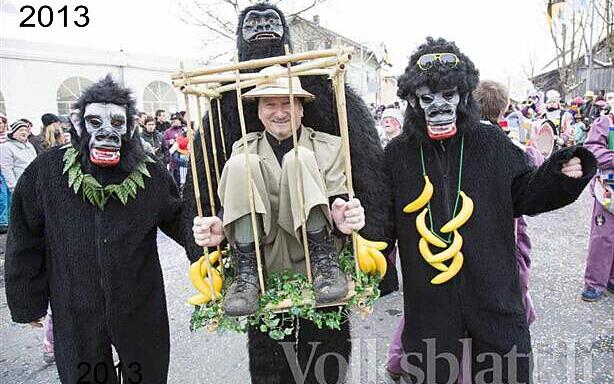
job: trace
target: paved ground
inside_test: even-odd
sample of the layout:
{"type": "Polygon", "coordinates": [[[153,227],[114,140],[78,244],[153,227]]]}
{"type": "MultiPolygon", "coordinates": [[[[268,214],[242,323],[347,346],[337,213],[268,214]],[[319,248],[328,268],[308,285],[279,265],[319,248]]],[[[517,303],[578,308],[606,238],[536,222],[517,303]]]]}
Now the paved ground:
{"type": "MultiPolygon", "coordinates": [[[[536,355],[536,382],[540,384],[581,383],[605,384],[614,382],[614,298],[611,294],[599,303],[589,304],[582,302],[578,296],[582,288],[592,200],[586,192],[580,200],[571,206],[557,212],[529,219],[530,233],[534,243],[533,269],[531,290],[537,309],[538,319],[532,327],[533,342],[536,355]]],[[[189,333],[188,324],[191,308],[184,301],[193,291],[186,277],[188,264],[182,249],[161,234],[158,239],[169,304],[172,352],[171,357],[169,383],[214,383],[241,384],[248,383],[246,340],[242,335],[219,335],[203,332],[189,333]]],[[[42,362],[41,347],[42,332],[10,321],[4,293],[3,258],[0,254],[0,383],[58,383],[55,366],[47,366],[42,362]]],[[[352,319],[354,349],[350,370],[352,374],[351,383],[388,383],[383,370],[389,339],[399,320],[402,295],[394,294],[379,301],[371,318],[364,321],[356,318],[352,319]]]]}

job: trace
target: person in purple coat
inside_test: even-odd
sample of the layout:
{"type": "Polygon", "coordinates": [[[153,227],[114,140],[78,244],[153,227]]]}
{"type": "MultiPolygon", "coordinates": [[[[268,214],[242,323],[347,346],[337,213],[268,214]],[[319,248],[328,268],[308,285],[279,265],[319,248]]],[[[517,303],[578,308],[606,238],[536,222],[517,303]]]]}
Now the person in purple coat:
{"type": "MultiPolygon", "coordinates": [[[[585,286],[581,298],[586,301],[596,301],[602,298],[606,289],[614,294],[614,211],[612,207],[607,208],[595,198],[592,219],[585,279],[585,286]]],[[[614,135],[612,131],[614,126],[613,115],[599,117],[593,123],[584,146],[592,152],[597,159],[599,171],[597,177],[590,183],[595,197],[596,184],[602,182],[610,187],[610,191],[614,186],[614,135]]]]}

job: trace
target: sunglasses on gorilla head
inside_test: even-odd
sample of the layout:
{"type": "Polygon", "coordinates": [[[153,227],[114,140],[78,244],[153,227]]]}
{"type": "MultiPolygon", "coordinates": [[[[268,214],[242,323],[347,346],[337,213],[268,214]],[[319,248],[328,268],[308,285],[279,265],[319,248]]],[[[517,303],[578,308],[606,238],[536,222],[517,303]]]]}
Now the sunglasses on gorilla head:
{"type": "Polygon", "coordinates": [[[436,61],[439,61],[440,64],[445,66],[449,68],[455,68],[459,62],[459,58],[455,54],[451,53],[431,53],[422,55],[418,60],[417,64],[420,69],[425,71],[431,69],[436,61]]]}

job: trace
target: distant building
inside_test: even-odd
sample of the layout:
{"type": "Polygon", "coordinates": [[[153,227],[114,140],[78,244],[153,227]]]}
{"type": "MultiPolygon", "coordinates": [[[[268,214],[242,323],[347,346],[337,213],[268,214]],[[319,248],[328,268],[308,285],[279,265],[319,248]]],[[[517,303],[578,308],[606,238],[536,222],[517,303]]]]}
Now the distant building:
{"type": "MultiPolygon", "coordinates": [[[[109,73],[118,81],[133,90],[139,110],[152,114],[158,109],[165,109],[168,113],[185,109],[183,96],[171,86],[171,73],[178,72],[180,59],[142,54],[133,54],[120,51],[109,51],[80,47],[2,38],[0,55],[0,111],[9,117],[9,121],[24,117],[32,121],[37,131],[40,125],[40,116],[47,112],[66,115],[70,112],[72,105],[78,98],[84,89],[109,73]]],[[[184,60],[186,68],[203,66],[195,60],[184,60]]]]}
{"type": "MultiPolygon", "coordinates": [[[[590,90],[596,93],[614,91],[614,64],[612,60],[607,58],[606,39],[602,39],[594,48],[593,63],[590,82],[590,90]]],[[[531,80],[537,90],[545,91],[552,89],[559,91],[563,96],[565,92],[560,82],[559,70],[556,66],[557,59],[554,59],[544,70],[541,74],[534,76],[531,80]]],[[[586,81],[588,69],[588,64],[585,55],[577,60],[576,78],[579,81],[566,97],[571,97],[579,95],[584,95],[587,90],[587,86],[586,81]]]]}
{"type": "Polygon", "coordinates": [[[294,53],[299,52],[328,49],[346,46],[355,48],[355,52],[346,72],[346,82],[368,103],[380,104],[385,102],[389,103],[395,100],[384,100],[383,95],[396,94],[396,80],[392,81],[390,77],[384,78],[383,73],[383,66],[387,65],[387,59],[383,45],[380,53],[364,45],[334,32],[320,25],[319,16],[314,16],[312,22],[299,16],[293,16],[288,19],[294,53]],[[386,89],[390,87],[394,87],[393,91],[386,89]]]}

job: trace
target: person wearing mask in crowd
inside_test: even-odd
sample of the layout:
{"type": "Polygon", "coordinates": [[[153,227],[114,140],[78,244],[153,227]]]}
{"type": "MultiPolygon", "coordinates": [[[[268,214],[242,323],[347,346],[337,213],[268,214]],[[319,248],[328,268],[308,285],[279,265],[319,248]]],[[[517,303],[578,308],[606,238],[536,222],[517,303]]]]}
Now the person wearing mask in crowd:
{"type": "Polygon", "coordinates": [[[43,125],[39,135],[30,137],[29,140],[34,147],[38,155],[39,154],[55,147],[64,145],[65,141],[60,119],[55,114],[47,113],[40,117],[43,125]]]}
{"type": "Polygon", "coordinates": [[[160,109],[158,110],[157,110],[155,114],[156,124],[156,130],[163,133],[172,125],[167,120],[167,119],[165,110],[160,109]]]}
{"type": "Polygon", "coordinates": [[[140,136],[151,146],[153,153],[159,161],[160,161],[164,164],[167,164],[169,159],[168,148],[166,142],[162,133],[156,130],[156,123],[153,117],[147,115],[144,119],[144,127],[140,136]]]}
{"type": "MultiPolygon", "coordinates": [[[[0,234],[6,233],[8,226],[8,208],[10,204],[9,199],[10,197],[8,188],[4,177],[0,171],[0,234]]],[[[3,143],[7,142],[7,132],[8,128],[7,119],[5,115],[0,113],[0,151],[3,143]]]]}
{"type": "Polygon", "coordinates": [[[22,120],[17,120],[11,124],[7,134],[7,141],[2,145],[0,153],[0,171],[4,177],[10,194],[12,194],[18,180],[29,164],[33,161],[37,154],[33,145],[27,141],[30,134],[30,129],[27,123],[22,120]]]}

